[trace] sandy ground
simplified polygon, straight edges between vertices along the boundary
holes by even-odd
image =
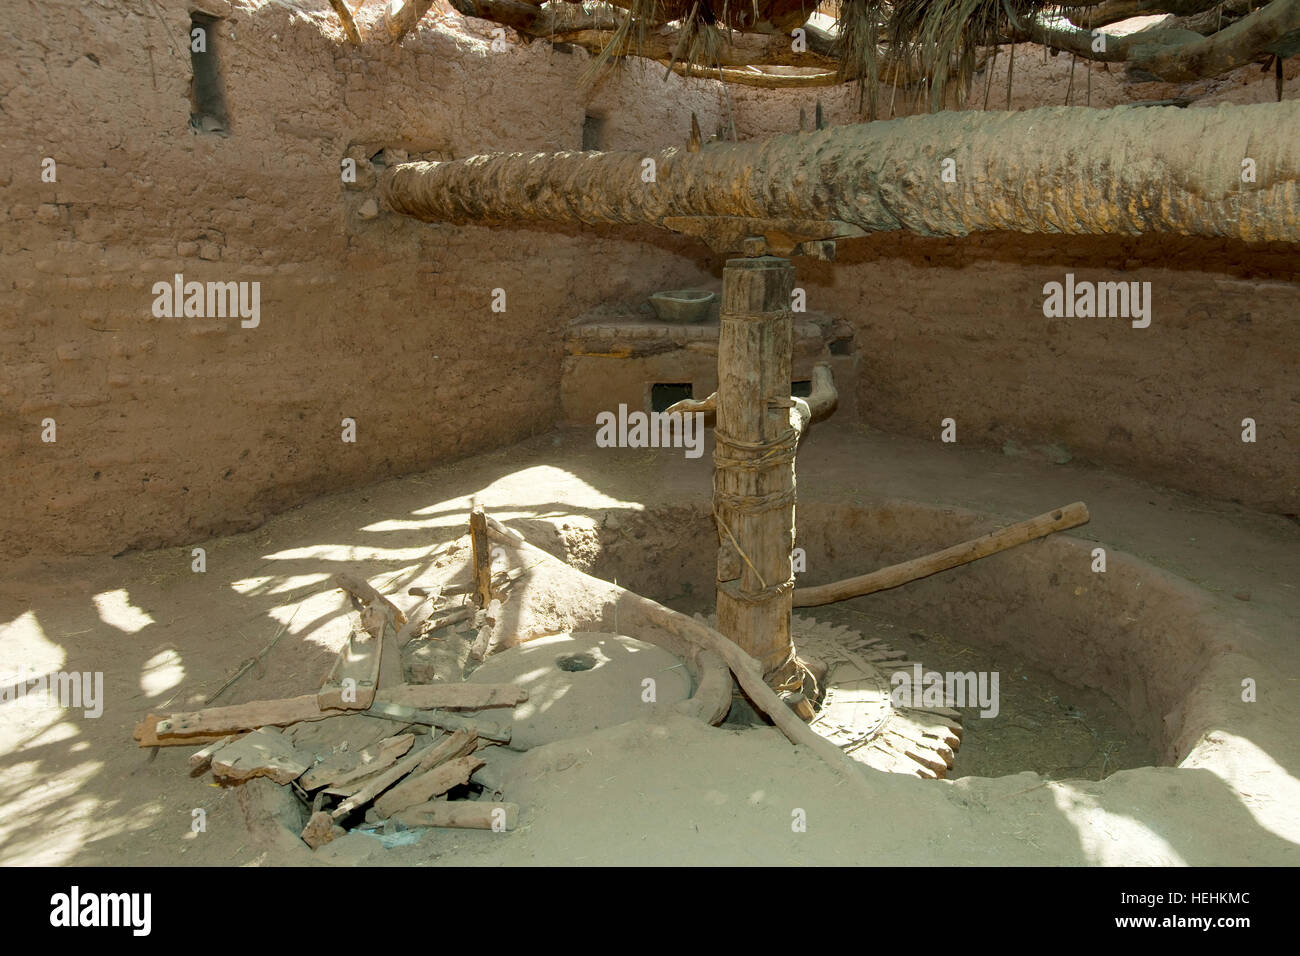
[[[1075,465],[1062,466],[880,436],[855,427],[823,425],[805,442],[799,457],[800,503],[913,500],[1012,520],[1081,498],[1095,516],[1078,534],[1134,556],[1196,588],[1244,635],[1240,642],[1259,666],[1260,699],[1248,718],[1211,728],[1182,766],[1125,770],[1098,781],[1047,779],[1031,773],[930,782],[864,772],[869,798],[771,729],[734,732],[681,719],[616,727],[529,753],[515,766],[508,797],[525,808],[521,827],[511,834],[432,831],[417,845],[384,851],[371,837],[349,836],[313,859],[338,863],[883,864],[1300,864],[1300,754],[1295,742],[1300,606],[1300,530],[1291,520],[1208,503]],[[412,477],[314,501],[251,532],[205,542],[206,573],[194,573],[190,548],[10,567],[0,588],[0,674],[103,671],[103,716],[10,703],[0,705],[0,860],[6,863],[202,865],[311,863],[311,853],[270,825],[249,831],[237,791],[187,774],[188,748],[137,749],[130,728],[146,712],[196,707],[292,620],[261,674],[249,673],[220,698],[220,704],[305,693],[319,684],[346,632],[342,596],[324,583],[333,571],[352,565],[393,593],[426,570],[434,547],[459,534],[471,493],[508,522],[607,528],[609,517],[706,502],[709,460],[595,449],[587,431],[563,432]],[[191,829],[195,809],[206,811],[206,832]],[[575,560],[599,564],[595,543]]]

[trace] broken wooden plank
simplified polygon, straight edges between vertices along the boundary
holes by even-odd
[[[341,751],[359,752],[408,729],[383,718],[373,718],[351,711],[332,711],[325,720],[298,723],[286,728],[296,748],[316,753],[319,760]]]
[[[398,607],[361,577],[348,572],[339,572],[334,575],[332,581],[334,585],[346,591],[365,607],[377,605],[391,613],[396,627],[406,624],[406,616]]]
[[[276,728],[266,727],[250,733],[218,750],[211,759],[213,776],[236,781],[242,781],[265,775],[277,784],[286,785],[306,772],[312,761],[312,755],[296,750],[285,735]]]
[[[396,643],[399,648],[404,646],[418,633],[420,626],[435,613],[435,605],[438,595],[439,589],[435,588],[408,616],[406,623],[402,625],[396,636]]]
[[[404,681],[404,674],[400,646],[397,640],[397,631],[385,617],[383,623],[381,641],[382,646],[380,663],[376,683],[377,691],[402,685]]]
[[[344,751],[332,755],[310,769],[298,782],[306,791],[328,786],[341,786],[386,768],[410,751],[414,742],[415,734],[405,733],[390,737],[369,748],[354,752]]]
[[[501,623],[502,613],[500,600],[493,598],[485,608],[485,619],[479,629],[478,634],[469,651],[469,658],[474,661],[481,661],[487,656],[494,637]]]
[[[211,743],[227,735],[269,726],[285,726],[302,721],[320,720],[332,715],[322,711],[317,702],[317,695],[310,694],[292,698],[258,701],[171,715],[157,720],[154,732],[161,746],[167,743]]]
[[[318,810],[313,812],[307,824],[301,834],[301,838],[313,850],[343,835],[347,832],[335,823],[334,819],[329,813]]]
[[[466,784],[475,770],[484,765],[485,761],[481,757],[470,754],[447,761],[418,774],[414,773],[375,801],[374,808],[379,818],[386,818],[399,811],[425,803],[457,786]]]
[[[472,569],[474,584],[473,596],[476,604],[486,610],[492,598],[492,575],[490,565],[490,547],[488,537],[486,514],[480,504],[475,503],[471,509],[469,522],[472,550]]]
[[[228,735],[207,746],[191,755],[188,762],[192,772],[199,773],[206,769],[211,763],[213,755],[224,746],[238,739],[238,735]]]
[[[501,832],[515,829],[518,821],[518,805],[511,803],[476,801],[459,801],[436,800],[417,806],[411,807],[393,814],[392,819],[404,826],[489,829]]]
[[[328,788],[324,793],[344,795],[337,790],[350,791],[344,800],[330,812],[333,819],[337,820],[341,819],[356,809],[368,803],[389,787],[417,768],[422,757],[429,753],[432,748],[426,747],[410,753],[390,767],[344,788]]]
[[[339,804],[330,814],[336,821],[372,800],[409,773],[417,773],[430,768],[468,747],[470,751],[477,746],[477,737],[471,732],[459,731],[443,738],[433,745],[408,755],[392,767],[367,781],[366,785]]]
[[[398,759],[406,754],[412,749],[415,735],[409,734],[413,742],[399,749],[391,749],[388,753],[381,754],[380,758],[368,763],[360,763],[353,769],[339,775],[330,785],[329,792],[335,795],[348,796],[359,791],[381,772],[395,764]]]
[[[418,755],[419,759],[407,773],[416,775],[450,760],[469,755],[483,744],[472,731],[462,731],[443,735],[431,743],[427,740]],[[340,796],[351,796],[359,792],[378,778],[379,774],[372,774],[356,781],[349,781],[323,792]]]
[[[188,746],[209,744],[221,741],[227,733],[211,734],[201,733],[179,737],[175,736],[159,737],[157,727],[169,718],[163,715],[148,715],[133,729],[133,739],[139,742],[140,748],[181,745]]]
[[[445,730],[471,730],[483,738],[503,743],[509,742],[512,736],[512,723],[505,721],[488,721],[475,716],[462,715],[434,709],[423,710],[377,701],[363,713],[398,721],[438,727]]]
[[[528,692],[518,685],[508,684],[434,683],[430,684],[403,684],[396,687],[383,689],[375,696],[379,702],[425,710],[439,708],[466,709],[478,709],[496,707],[512,707],[528,699]]]
[[[347,716],[350,712],[343,710],[321,710],[314,693],[293,698],[256,701],[167,716],[151,715],[135,727],[134,738],[144,746],[200,745],[218,742],[228,735],[241,733],[268,726],[288,727],[299,723],[324,721],[330,718]],[[294,731],[295,747],[310,750],[315,746],[311,740],[304,742],[302,727]],[[371,739],[391,735],[391,725]],[[392,716],[383,718],[392,721]]]
[[[328,677],[316,695],[320,709],[364,710],[373,702],[377,688],[383,648],[381,616],[381,629],[378,635],[366,628],[358,632],[354,629],[338,655]]]
[[[456,624],[471,618],[476,614],[475,609],[471,606],[467,606],[430,619],[416,632],[417,636],[423,636],[448,625]]]

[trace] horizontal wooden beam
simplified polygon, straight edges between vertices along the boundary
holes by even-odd
[[[794,607],[810,607],[846,600],[902,585],[1006,550],[1053,533],[1082,525],[1090,520],[1088,509],[1081,501],[936,552],[866,574],[814,587],[796,588],[793,595]]]
[[[1089,235],[1179,234],[1261,241],[1300,241],[1300,138],[1277,135],[1300,124],[1300,100],[1282,102],[1197,109],[1106,110],[1054,107],[1017,112],[952,111],[726,144],[705,144],[697,153],[675,148],[654,152],[496,154],[440,163],[414,162],[390,166],[382,180],[383,197],[394,211],[430,222],[544,222],[659,226],[682,217],[835,222],[867,232],[906,230],[923,236],[962,236],[981,231]],[[943,158],[951,159],[957,182],[944,182],[940,166]],[[1255,180],[1243,186],[1241,163],[1252,158]],[[1201,146],[1208,140],[1221,144],[1209,162]]]

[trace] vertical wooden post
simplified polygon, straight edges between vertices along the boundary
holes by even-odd
[[[473,597],[480,609],[486,609],[492,599],[491,582],[490,556],[486,517],[483,508],[475,500],[471,508],[469,524],[472,548],[473,570]]]
[[[728,260],[724,272],[719,353],[714,485],[714,509],[720,539],[717,603],[719,630],[762,664],[765,680],[773,687],[792,686],[798,675],[790,629],[793,576],[795,450],[798,435],[791,427],[790,385],[793,319],[790,309],[794,270],[789,260],[770,256]]]

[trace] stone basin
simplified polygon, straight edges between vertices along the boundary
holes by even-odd
[[[649,302],[659,320],[667,323],[688,324],[706,321],[709,317],[716,294],[706,290],[687,289],[658,292],[649,297]]]

